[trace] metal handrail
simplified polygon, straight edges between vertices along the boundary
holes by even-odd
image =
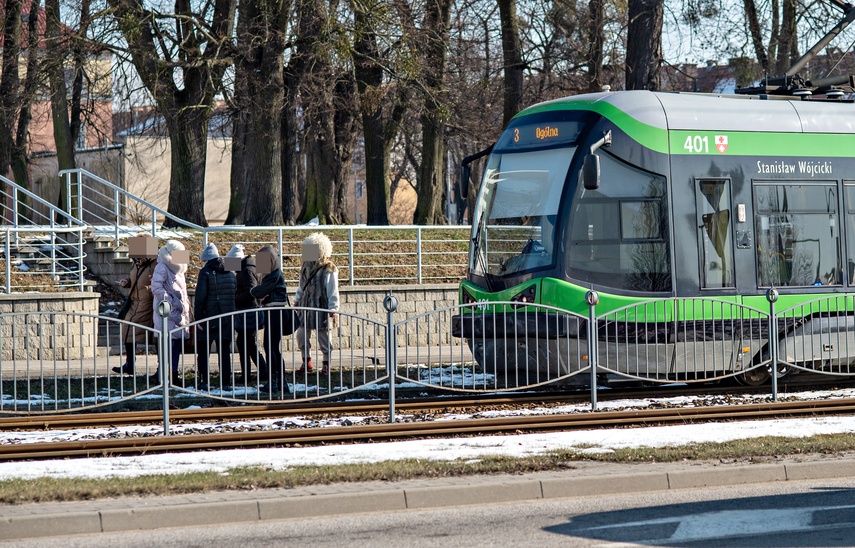
[[[82,220],[85,212],[113,227],[114,245],[118,246],[121,238],[139,231],[123,230],[119,223],[125,217],[121,213],[122,207],[128,210],[129,206],[119,203],[122,198],[132,201],[148,212],[142,216],[151,218],[151,226],[146,228],[156,238],[159,229],[157,221],[159,215],[174,222],[178,226],[197,231],[202,235],[201,242],[203,246],[207,245],[213,234],[228,232],[239,232],[262,231],[275,233],[275,244],[281,258],[300,256],[284,253],[285,233],[314,232],[320,230],[347,231],[347,253],[335,253],[336,256],[347,257],[349,286],[356,285],[355,268],[371,268],[371,265],[360,266],[356,265],[355,258],[369,254],[356,252],[354,246],[355,240],[354,231],[394,230],[399,231],[416,231],[415,264],[402,264],[396,266],[415,268],[415,281],[420,284],[432,278],[425,276],[424,257],[438,253],[424,251],[425,242],[444,241],[448,240],[430,240],[424,237],[426,232],[437,230],[457,229],[466,233],[465,241],[472,227],[461,225],[433,225],[429,226],[415,225],[378,226],[356,225],[339,225],[267,226],[263,227],[241,226],[217,226],[205,227],[183,220],[151,203],[108,181],[81,168],[60,171],[60,176],[65,178],[69,197],[69,207],[72,207],[72,175],[77,186],[77,214]],[[83,185],[85,181],[91,181],[102,186],[102,190],[90,185],[87,189],[112,202],[100,207],[111,212],[114,219],[107,219],[93,211],[84,209]],[[410,278],[395,278],[387,277],[382,280],[396,281]],[[468,251],[460,251],[461,258],[468,256]]]
[[[11,189],[11,193],[0,191],[4,195],[12,199],[11,207],[12,211],[11,225],[3,226],[0,231],[5,232],[4,257],[6,271],[4,287],[6,294],[11,293],[12,289],[11,278],[12,278],[11,235],[13,235],[17,246],[19,233],[40,234],[47,233],[50,243],[51,278],[55,280],[63,274],[77,277],[76,285],[83,291],[85,267],[83,261],[85,254],[83,250],[83,231],[87,228],[83,222],[32,192],[7,178],[0,176],[0,182],[5,183]],[[30,202],[27,206],[31,212],[44,218],[50,224],[39,224],[35,219],[27,217],[22,218],[20,214],[22,196],[29,198]],[[57,245],[74,247],[78,250],[76,256],[64,253],[57,254]],[[34,209],[32,204],[38,204],[50,213],[46,215]],[[63,233],[75,234],[77,238],[57,238],[57,234]],[[58,225],[57,218],[65,222]],[[73,262],[71,266],[66,265],[67,262]]]

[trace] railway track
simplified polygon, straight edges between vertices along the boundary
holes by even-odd
[[[187,423],[209,421],[235,421],[285,417],[347,414],[366,414],[381,415],[388,412],[388,401],[367,400],[339,402],[308,402],[288,404],[270,404],[226,406],[170,410],[170,422],[175,423]],[[590,403],[590,393],[586,391],[571,392],[563,391],[554,393],[523,393],[495,395],[406,399],[396,401],[395,407],[399,412],[410,413],[445,412],[449,410],[502,408],[532,405],[582,405]],[[162,410],[95,412],[83,413],[76,411],[7,416],[0,418],[0,431],[65,429],[72,428],[99,428],[117,426],[159,424],[164,420]],[[720,387],[676,385],[656,388],[625,388],[602,390],[598,392],[598,401],[603,403],[623,399],[651,399],[678,396],[734,396],[751,395],[759,397],[770,396],[768,388],[733,386]],[[779,393],[784,397],[787,391],[840,388],[840,383],[782,383]]]
[[[396,440],[412,438],[464,436],[473,435],[653,425],[692,422],[794,417],[810,415],[855,413],[855,398],[827,401],[808,401],[695,408],[678,408],[604,412],[563,415],[521,416],[483,419],[401,422],[383,424],[320,428],[298,428],[232,433],[194,434],[84,441],[35,443],[0,445],[0,461],[37,459],[129,455],[236,448],[240,448]]]

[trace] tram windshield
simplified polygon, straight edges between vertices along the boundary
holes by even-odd
[[[560,200],[566,178],[576,147],[565,146],[560,148],[502,153],[494,152],[488,163],[474,216],[477,222],[473,229],[473,243],[470,264],[471,271],[482,276],[488,275],[504,277],[554,264],[555,227]]]

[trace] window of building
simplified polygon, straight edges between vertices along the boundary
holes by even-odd
[[[759,287],[842,285],[842,280],[838,207],[838,192],[836,184],[754,182],[756,247]]]

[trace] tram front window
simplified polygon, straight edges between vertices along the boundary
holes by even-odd
[[[475,215],[476,223],[470,269],[477,274],[503,277],[551,265],[554,261],[555,224],[562,191],[575,147],[565,147],[542,150],[492,155],[488,164]]]

